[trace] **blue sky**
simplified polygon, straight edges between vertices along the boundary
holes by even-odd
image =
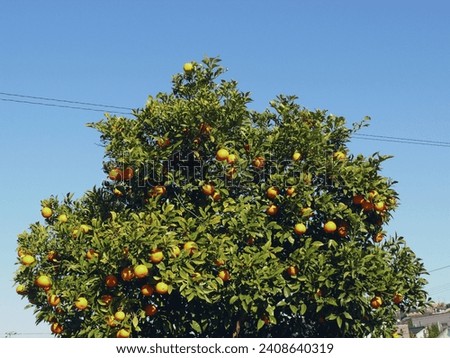
[[[241,89],[252,93],[252,108],[262,111],[278,93],[299,95],[299,103],[310,109],[321,108],[346,117],[350,124],[368,115],[372,117],[371,126],[360,133],[449,142],[450,54],[450,4],[445,0],[411,1],[302,0],[156,1],[78,1],[74,2],[17,0],[0,4],[0,92],[106,104],[136,108],[143,106],[148,95],[170,90],[171,75],[182,70],[183,63],[192,60],[200,61],[204,56],[220,56],[228,70],[226,77],[236,79]],[[35,326],[32,311],[24,310],[25,302],[20,299],[12,288],[17,234],[39,219],[40,200],[53,194],[61,196],[71,191],[77,196],[105,179],[101,168],[103,153],[97,133],[84,125],[102,118],[101,112],[31,105],[0,100],[0,156],[2,165],[0,207],[1,240],[4,246],[1,252],[0,308],[3,317],[0,321],[0,336],[11,331],[27,334],[49,333],[47,325]],[[370,154],[377,151],[395,156],[384,167],[384,174],[397,180],[401,204],[389,229],[406,237],[407,241],[429,270],[450,265],[449,223],[450,219],[449,158],[450,148],[356,139],[349,145],[354,153]],[[430,273],[428,289],[435,300],[450,302],[450,268]],[[21,99],[1,94],[1,99]]]

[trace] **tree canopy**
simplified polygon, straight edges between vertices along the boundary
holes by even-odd
[[[43,221],[34,223],[18,237],[17,292],[28,299],[38,322],[49,322],[54,335],[65,337],[338,337],[393,336],[396,312],[424,307],[427,298],[423,264],[400,236],[387,237],[385,228],[399,203],[394,181],[381,175],[381,164],[391,156],[375,153],[369,157],[351,153],[348,147],[352,134],[367,124],[366,120],[348,127],[345,118],[320,110],[309,110],[298,104],[296,96],[278,95],[263,112],[250,109],[251,95],[238,89],[237,81],[222,79],[224,71],[219,58],[206,58],[201,62],[186,63],[182,72],[173,76],[171,92],[150,96],[144,107],[134,111],[130,117],[106,115],[104,119],[88,125],[98,130],[106,153],[103,164],[106,180],[76,200],[71,193],[62,199],[54,196],[41,201]]]

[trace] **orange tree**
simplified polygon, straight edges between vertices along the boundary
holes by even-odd
[[[367,157],[350,153],[347,146],[352,134],[367,122],[347,127],[344,118],[321,110],[311,111],[298,105],[295,97],[279,95],[263,113],[249,109],[250,94],[238,90],[236,81],[219,79],[224,71],[218,58],[206,58],[200,63],[185,64],[183,72],[174,76],[172,92],[150,96],[144,108],[133,111],[133,118],[110,116],[89,125],[100,132],[105,151],[105,181],[76,200],[70,195],[63,198],[51,197],[42,201],[42,222],[33,223],[18,239],[17,292],[28,299],[38,322],[46,321],[55,335],[66,337],[340,337],[392,336],[396,312],[419,308],[426,304],[424,266],[401,237],[385,238],[384,229],[397,205],[394,181],[380,175],[381,163],[389,157],[377,154]]]

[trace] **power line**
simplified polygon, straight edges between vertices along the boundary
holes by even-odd
[[[134,109],[127,107],[103,104],[55,98],[39,96],[35,96],[5,92],[0,92],[0,95],[19,98],[24,98],[24,99],[0,98],[1,101],[13,102],[18,103],[54,107],[99,112],[108,112],[126,115],[132,114],[130,112],[114,111],[108,109],[118,109],[131,111]],[[351,138],[363,140],[372,140],[395,143],[442,147],[450,147],[450,142],[421,139],[410,138],[379,135],[365,134],[355,133]],[[46,101],[50,102],[74,104],[76,106],[39,102],[41,101]],[[88,107],[102,107],[102,109],[90,108]],[[34,101],[23,100],[25,99],[31,99]]]
[[[432,270],[430,270],[427,272],[429,273],[437,271],[448,268],[450,268],[450,265],[445,265],[447,266],[443,266]]]
[[[133,108],[118,106],[104,104],[100,104],[88,102],[83,102],[63,99],[49,98],[50,97],[33,96],[20,94],[16,94],[4,92],[0,92],[0,95],[4,95],[9,96],[23,98],[35,99],[55,102],[59,102],[75,104],[92,106],[97,107],[104,107],[120,109],[127,110],[133,110]]]

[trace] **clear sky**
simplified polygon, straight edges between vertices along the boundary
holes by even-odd
[[[32,100],[9,96],[4,93],[46,97],[136,108],[143,106],[148,95],[170,90],[171,75],[182,70],[183,63],[191,60],[200,61],[205,56],[220,56],[229,70],[226,76],[237,80],[241,90],[252,92],[254,109],[263,110],[278,93],[299,95],[299,103],[310,109],[321,108],[346,117],[350,124],[368,115],[372,117],[371,126],[360,133],[366,134],[449,142],[450,112],[450,3],[445,0],[410,1],[311,0],[145,1],[80,0],[72,1],[1,1],[0,8],[0,190],[0,238],[4,248],[0,252],[0,312],[0,336],[12,331],[27,337],[50,332],[46,324],[35,326],[32,310],[24,310],[25,303],[14,291],[12,277],[15,270],[17,234],[27,229],[30,223],[40,220],[40,200],[53,194],[61,196],[71,191],[78,197],[105,178],[102,169],[103,152],[97,133],[84,124],[102,119],[102,112],[33,105],[3,100]],[[405,236],[409,244],[430,270],[450,265],[450,165],[450,146],[417,145],[373,140],[354,139],[350,147],[354,153],[370,154],[377,151],[395,156],[384,167],[383,174],[396,180],[401,204],[388,231]],[[450,267],[430,273],[428,290],[435,300],[450,302]]]

